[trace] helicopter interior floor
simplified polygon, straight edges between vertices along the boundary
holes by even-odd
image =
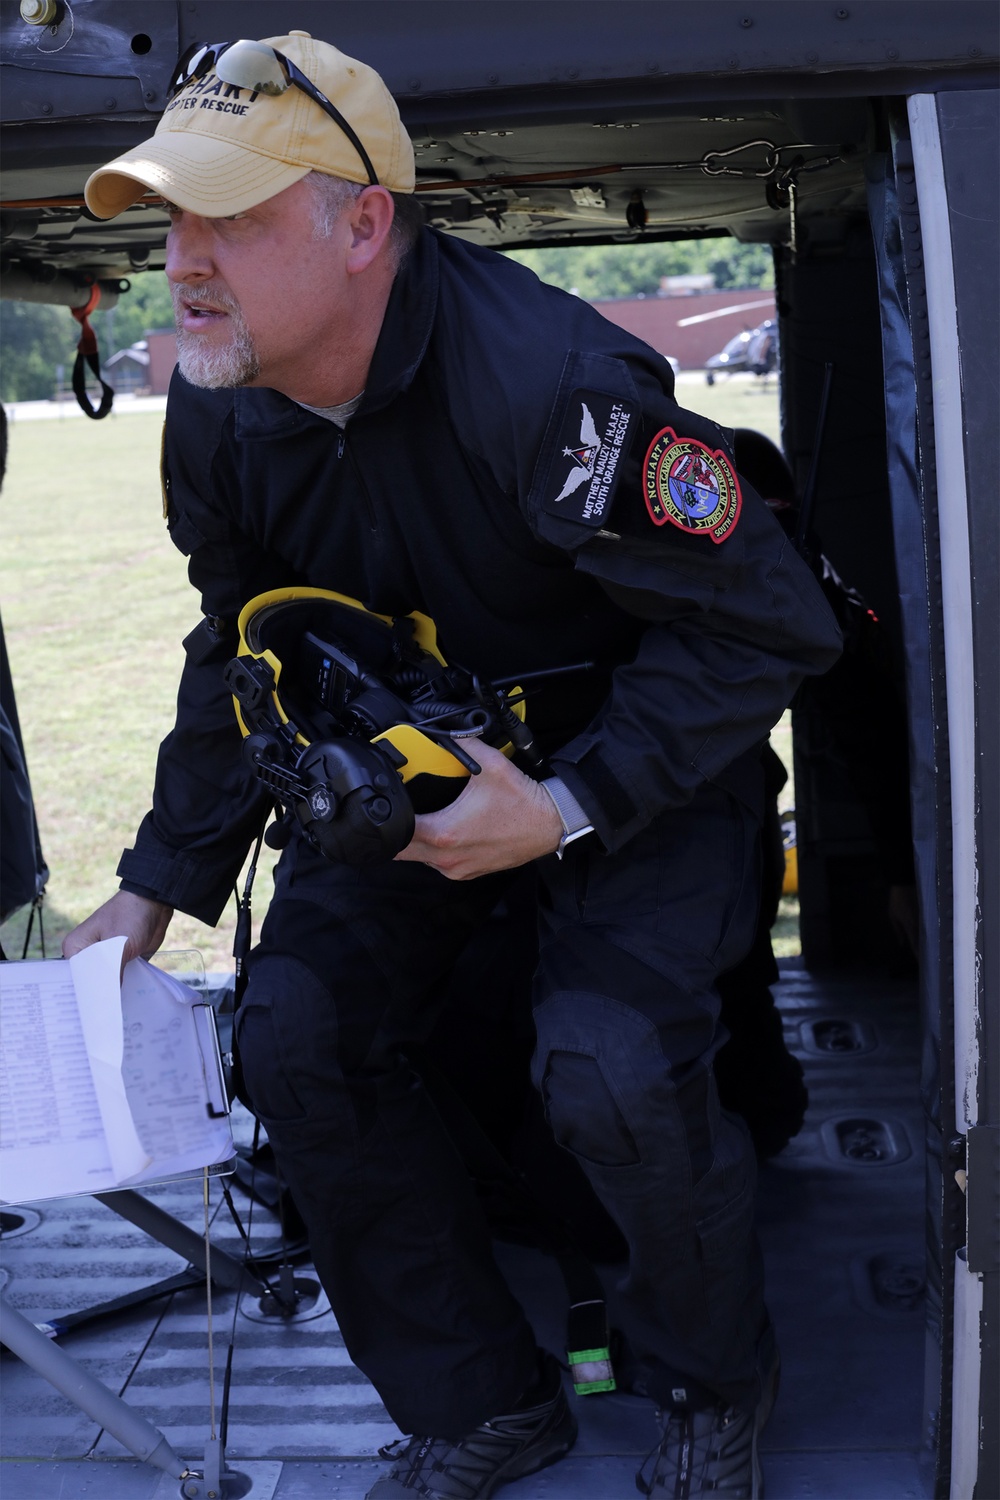
[[[804,1131],[761,1174],[759,1221],[783,1363],[783,1390],[762,1442],[767,1500],[893,1500],[931,1495],[930,1459],[924,1444],[924,1129],[918,1089],[919,1033],[914,983],[880,976],[818,977],[785,959],[778,996],[790,1045],[805,1064],[811,1101]],[[263,1500],[361,1500],[379,1470],[378,1446],[398,1436],[373,1390],[351,1362],[323,1297],[291,1322],[265,1317],[254,1298],[218,1291],[213,1294],[215,1401],[220,1402],[227,1346],[235,1330],[226,1448],[230,1466],[249,1481],[224,1492]],[[2,1244],[4,1296],[32,1320],[42,1321],[94,1304],[183,1269],[179,1257],[93,1199],[74,1197],[9,1212]],[[161,1429],[175,1449],[196,1467],[211,1429],[204,1288],[184,1290],[138,1308],[81,1325],[59,1339],[64,1350]],[[182,1495],[180,1482],[136,1459],[31,1369],[4,1350],[0,1486],[6,1500],[153,1500]],[[502,1489],[509,1500],[610,1500],[635,1494],[634,1473],[657,1438],[649,1403],[617,1393],[577,1399],[581,1439],[566,1461]],[[555,1263],[536,1251],[501,1245],[498,1256],[548,1348],[559,1350],[566,1295]],[[196,1229],[203,1223],[201,1182],[151,1188],[146,1196]],[[240,1239],[228,1216],[216,1213],[212,1241],[237,1255]],[[274,1242],[277,1221],[255,1204],[252,1239]]]

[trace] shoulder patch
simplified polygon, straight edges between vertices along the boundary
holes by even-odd
[[[549,466],[549,491],[542,499],[542,506],[549,513],[597,528],[602,526],[609,512],[620,477],[621,462],[628,450],[638,415],[638,404],[606,393],[585,389],[575,389],[567,398]]]
[[[690,534],[707,534],[717,545],[730,536],[739,519],[742,497],[738,478],[726,454],[720,449],[713,450],[695,438],[680,438],[672,428],[666,426],[655,436],[646,454],[643,477],[646,506],[653,523],[658,526],[669,523]]]

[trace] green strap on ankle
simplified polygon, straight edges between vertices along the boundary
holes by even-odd
[[[616,1390],[616,1384],[612,1367],[610,1349],[607,1347],[568,1351],[568,1361],[576,1395],[583,1395]]]

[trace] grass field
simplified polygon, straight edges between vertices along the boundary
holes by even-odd
[[[162,518],[158,467],[161,415],[131,412],[95,424],[81,417],[11,422],[8,473],[0,507],[0,602],[45,856],[51,872],[44,912],[47,954],[58,954],[61,936],[118,888],[114,868],[148,806],[157,745],[171,724],[175,687],[182,661],[181,640],[199,618],[199,602],[187,584],[184,560],[169,541]],[[682,404],[728,426],[753,426],[778,439],[777,387],[736,377],[709,388],[702,378],[688,377],[677,394]],[[180,915],[170,930],[169,948],[199,948],[209,971],[231,967],[232,909],[216,931]],[[19,957],[28,914],[20,912],[0,929],[5,952]],[[271,879],[263,867],[254,892],[257,920],[265,908]],[[775,734],[776,749],[790,763],[790,733],[784,724]],[[781,938],[784,951],[797,951],[794,931]],[[28,956],[39,956],[37,930]]]

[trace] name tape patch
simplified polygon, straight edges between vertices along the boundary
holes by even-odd
[[[637,404],[600,392],[577,389],[570,394],[556,442],[548,494],[542,504],[550,513],[595,527],[601,526],[609,511],[620,475],[621,461],[627,452],[638,412]]]
[[[711,449],[697,439],[681,438],[668,426],[655,435],[647,453],[644,468],[644,488],[646,505],[654,525],[670,523],[691,534],[706,534],[718,545],[734,530],[740,514],[742,499],[738,478],[724,451]]]

